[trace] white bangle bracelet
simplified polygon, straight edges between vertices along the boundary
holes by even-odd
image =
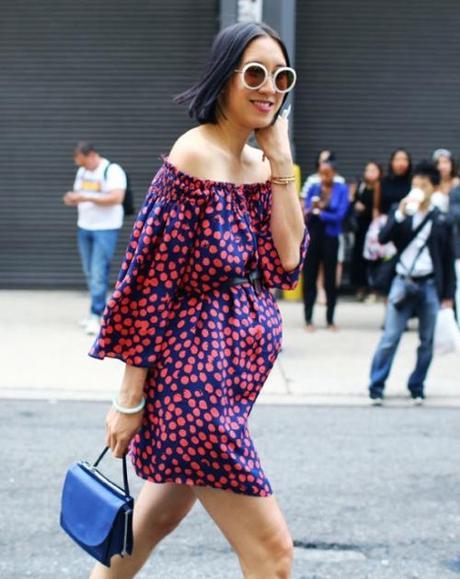
[[[114,395],[112,399],[113,404],[116,410],[121,413],[126,414],[134,414],[140,411],[144,408],[145,404],[145,396],[142,400],[137,406],[131,408],[127,408],[120,405],[117,400],[117,395]]]

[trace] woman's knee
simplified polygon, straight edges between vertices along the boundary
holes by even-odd
[[[276,533],[266,541],[265,548],[266,546],[266,553],[270,559],[271,558],[275,568],[278,572],[277,577],[288,577],[290,570],[294,553],[294,546],[292,538],[289,532],[286,529],[285,531]],[[287,573],[286,575],[281,573]]]
[[[175,485],[169,487],[165,485],[161,487],[146,484],[135,508],[134,523],[140,528],[141,532],[145,533],[152,538],[160,539],[173,531],[181,522],[192,508],[196,499],[193,494],[186,489]]]
[[[245,562],[242,557],[243,567],[247,579],[265,578],[276,579],[289,579],[291,575],[291,570],[294,551],[294,547],[292,539],[288,531],[277,531],[270,534],[267,534],[259,539],[257,547],[252,547],[249,557]]]

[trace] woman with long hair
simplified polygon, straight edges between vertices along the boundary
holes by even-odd
[[[158,543],[180,523],[198,499],[236,552],[245,577],[265,579],[290,577],[293,541],[247,427],[248,417],[281,348],[282,318],[270,288],[294,288],[298,282],[309,240],[296,190],[287,119],[280,111],[297,78],[284,45],[277,33],[264,24],[247,23],[230,26],[219,33],[211,49],[209,62],[200,81],[176,100],[189,104],[189,113],[199,124],[179,137],[154,177],[136,221],[114,291],[104,313],[101,330],[90,353],[95,358],[115,357],[126,363],[123,381],[106,419],[106,440],[116,458],[129,452],[136,474],[146,480],[134,507],[134,551],[130,557],[114,557],[110,570],[97,563],[90,578],[134,578]],[[246,144],[254,133],[260,150]]]
[[[388,215],[392,206],[399,203],[407,194],[411,190],[412,167],[412,161],[411,156],[407,150],[403,148],[398,148],[392,152],[389,162],[387,174],[383,178],[381,182],[381,187],[380,198],[378,201],[378,209],[380,214]]]

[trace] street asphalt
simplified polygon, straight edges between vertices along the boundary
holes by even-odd
[[[413,408],[402,402],[398,407],[375,408],[358,406],[256,405],[250,420],[250,428],[264,468],[287,520],[296,544],[293,579],[447,579],[460,576],[460,489],[459,455],[460,429],[458,410],[453,407],[431,407]],[[103,447],[104,419],[108,403],[95,401],[2,400],[0,407],[1,460],[0,579],[85,579],[93,563],[59,528],[59,502],[64,474],[70,463],[81,458],[93,460]],[[235,555],[198,502],[177,530],[161,543],[139,575],[139,579],[237,579],[241,576]],[[119,475],[120,462],[108,456],[102,464],[108,475]],[[142,483],[130,470],[130,477],[135,497]]]

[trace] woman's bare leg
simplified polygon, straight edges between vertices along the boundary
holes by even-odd
[[[293,541],[284,518],[274,496],[264,497],[256,497],[239,494],[225,490],[208,487],[192,487],[195,494],[227,539],[237,554],[245,579],[290,579],[293,554]]]
[[[141,490],[135,502],[133,517],[134,548],[131,556],[122,557],[114,556],[111,561],[111,567],[109,568],[97,563],[91,572],[90,579],[132,579],[143,566],[154,548],[161,540],[175,529],[190,510],[196,501],[196,497],[190,486],[184,484],[166,483],[152,483],[147,481]]]

